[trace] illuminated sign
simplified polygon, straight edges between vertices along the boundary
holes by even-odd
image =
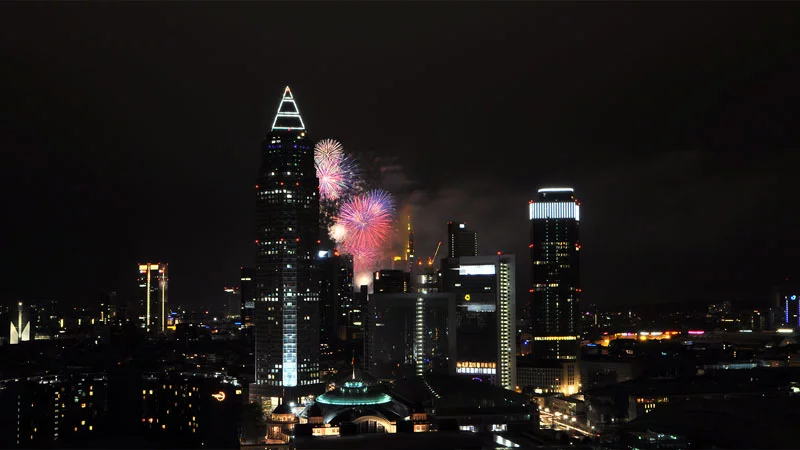
[[[220,402],[224,401],[226,397],[225,393],[222,391],[219,392],[211,395],[214,398]]]
[[[580,207],[576,202],[535,202],[529,204],[529,219],[574,219],[577,221],[581,220],[579,211]]]
[[[491,264],[485,264],[483,265],[461,265],[459,268],[459,275],[464,275],[468,276],[475,275],[495,275],[495,265]]]

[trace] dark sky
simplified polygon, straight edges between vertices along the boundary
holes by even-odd
[[[221,287],[237,280],[239,266],[252,261],[253,185],[259,165],[259,150],[285,84],[291,85],[312,138],[335,138],[359,157],[378,156],[401,213],[411,210],[417,230],[418,254],[429,256],[445,233],[447,220],[461,220],[480,233],[481,251],[517,253],[520,290],[527,290],[527,204],[540,186],[572,185],[582,203],[582,280],[585,302],[606,305],[676,301],[763,300],[776,279],[800,275],[798,190],[800,77],[800,7],[790,3],[721,2],[563,3],[280,3],[33,2],[0,5],[0,112],[3,200],[2,301],[51,298],[87,304],[108,288],[128,293],[134,289],[137,262],[147,259],[170,262],[171,301],[193,305],[221,301]]]

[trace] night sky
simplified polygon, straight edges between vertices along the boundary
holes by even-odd
[[[800,5],[788,3],[723,2],[693,3],[303,3],[33,3],[0,5],[0,138],[4,217],[2,221],[2,301],[54,298],[65,303],[94,304],[102,291],[135,292],[136,262],[156,259],[170,263],[170,301],[196,306],[222,300],[222,287],[237,282],[239,266],[253,261],[254,192],[261,147],[285,85],[291,85],[312,139],[335,138],[360,159],[384,169],[383,186],[396,196],[399,214],[412,213],[420,256],[432,254],[449,220],[464,221],[479,233],[481,251],[517,253],[519,302],[526,298],[529,271],[527,205],[541,186],[572,185],[582,204],[582,302],[603,305],[722,300],[765,301],[772,284],[786,276],[800,277],[798,192],[800,73]]]

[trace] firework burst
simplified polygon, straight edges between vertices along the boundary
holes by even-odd
[[[363,194],[357,195],[342,203],[334,226],[338,228],[343,239],[340,243],[345,251],[354,255],[356,259],[368,260],[373,259],[381,250],[386,243],[392,230],[393,214],[393,201],[387,192],[380,190],[372,190]]]
[[[343,148],[339,142],[331,139],[325,139],[316,144],[314,155],[316,173],[319,180],[321,198],[325,201],[334,201],[340,198],[356,184],[357,172],[356,164],[349,156],[344,153]]]
[[[331,139],[323,139],[316,144],[314,153],[315,161],[316,162],[328,159],[339,159],[343,154],[343,146],[338,141]]]

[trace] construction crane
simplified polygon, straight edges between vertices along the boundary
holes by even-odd
[[[431,266],[433,265],[439,250],[442,243],[442,241],[439,241],[437,245],[436,249],[432,257],[429,257],[428,261],[428,265]]]

